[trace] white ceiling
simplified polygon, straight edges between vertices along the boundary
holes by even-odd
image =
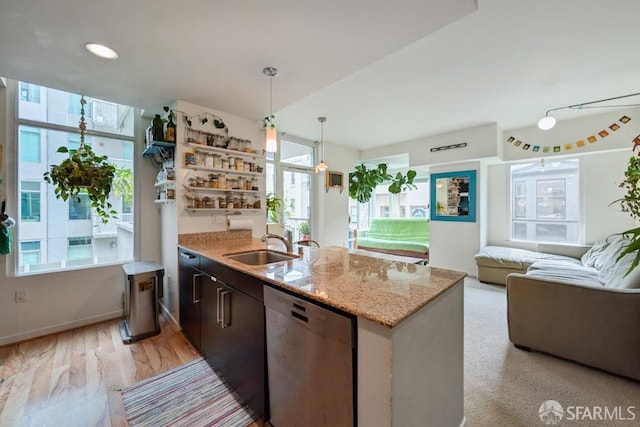
[[[327,116],[323,140],[360,150],[496,121],[503,130],[532,125],[548,109],[640,91],[640,0],[477,0],[461,0],[327,0],[318,3],[305,0],[240,1],[190,0],[179,2],[112,0],[107,2],[67,1],[0,0],[0,75],[146,109],[150,115],[176,99],[258,120],[269,112],[269,78],[261,74],[265,65],[280,68],[280,76],[273,79],[273,105],[279,130],[313,140],[321,138],[317,116]],[[120,52],[117,62],[91,57],[82,46],[89,41],[105,42]],[[558,119],[600,111],[558,111]]]

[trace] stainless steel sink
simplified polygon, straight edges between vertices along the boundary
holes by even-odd
[[[224,257],[250,265],[264,265],[298,258],[297,256],[280,252],[267,250],[259,250],[255,251],[233,254],[228,254]]]

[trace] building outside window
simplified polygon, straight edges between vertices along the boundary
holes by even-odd
[[[20,265],[36,265],[40,264],[40,241],[24,241],[20,243]]]
[[[33,103],[40,103],[40,87],[36,85],[31,84],[22,82],[20,82],[20,86],[19,91],[20,101],[28,102]]]
[[[20,198],[21,196],[20,215],[21,221],[28,222],[39,222],[41,217],[40,202],[41,193],[40,182],[36,181],[20,181]]]
[[[88,194],[79,193],[76,197],[71,198],[68,202],[69,208],[69,220],[86,220],[91,219],[92,212],[91,211],[91,203]]]
[[[133,185],[128,185],[131,194],[110,194],[109,201],[117,213],[104,225],[90,206],[87,194],[80,193],[77,198],[64,201],[55,197],[54,187],[43,182],[43,174],[54,164],[59,164],[68,154],[56,152],[61,145],[71,149],[78,149],[79,143],[80,95],[18,82],[11,82],[19,87],[16,93],[18,103],[17,116],[17,180],[20,197],[20,219],[15,229],[15,239],[19,242],[20,254],[16,259],[15,274],[48,272],[80,267],[101,265],[132,261],[134,252],[133,247],[135,226],[132,213],[135,206],[133,195]],[[140,114],[135,114],[132,107],[92,99],[91,104],[98,103],[96,108],[85,107],[85,115],[90,116],[97,112],[101,113],[100,120],[88,120],[85,140],[98,155],[104,155],[132,183],[135,177],[133,168],[134,144],[134,126]]]
[[[515,165],[511,166],[511,238],[515,240],[542,242],[575,243],[581,243],[580,190],[580,171],[578,159],[560,159],[556,161],[547,161],[544,167],[539,162]]]
[[[41,134],[39,129],[25,126],[21,126],[19,130],[20,136],[20,145],[19,149],[21,162],[40,163],[41,159]]]
[[[85,237],[80,237],[68,238],[68,252],[67,259],[70,261],[92,259],[92,238],[87,236]]]

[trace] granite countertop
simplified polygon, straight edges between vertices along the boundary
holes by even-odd
[[[223,240],[212,242],[182,242],[180,246],[259,279],[358,316],[391,328],[395,327],[466,276],[466,273],[398,261],[396,257],[381,258],[362,255],[360,251],[353,251],[340,247],[329,247],[321,248],[303,247],[304,254],[296,259],[264,265],[248,265],[228,258],[223,255],[267,248],[266,244],[255,238],[236,240]]]

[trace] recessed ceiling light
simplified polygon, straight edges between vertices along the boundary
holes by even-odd
[[[97,43],[85,43],[85,47],[88,51],[97,56],[108,59],[116,59],[120,56],[116,51],[104,45]]]

